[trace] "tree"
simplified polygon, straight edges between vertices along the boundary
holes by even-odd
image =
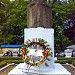
[[[24,28],[26,28],[27,24],[27,6],[28,2],[24,0],[14,0],[16,1],[11,1],[7,4],[4,5],[7,5],[5,11],[7,12],[4,14],[6,19],[5,22],[4,21],[2,25],[1,23],[0,29],[1,27],[0,31],[1,29],[0,33],[1,31],[0,36],[1,34],[0,40],[1,38],[1,43],[14,43],[15,40],[17,40],[15,38],[17,38],[20,40],[20,42],[17,41],[16,43],[22,43],[23,42],[23,39],[22,38],[24,38],[20,36],[23,36],[24,32]],[[4,1],[4,0],[0,2],[4,2],[4,4],[6,0]],[[3,15],[2,17],[4,18]],[[17,37],[21,37],[19,38]],[[15,39],[14,41],[13,39],[14,39]],[[21,41],[20,39],[22,39]]]
[[[64,51],[65,48],[66,48],[66,46],[71,45],[72,44],[70,40],[66,36],[64,36],[64,28],[65,28],[65,24],[64,24],[64,21],[66,21],[67,20],[67,17],[69,15],[70,12],[68,7],[69,7],[69,4],[68,4],[65,2],[62,3],[62,2],[61,3],[60,2],[57,2],[53,4],[50,4],[52,8],[52,11],[53,13],[52,13],[52,16],[53,16],[53,28],[54,28],[55,32],[54,34],[55,34],[55,39],[54,39],[55,43],[54,44],[55,44],[55,50],[56,50],[56,52]],[[67,12],[68,12],[68,15]],[[66,10],[66,9],[68,9]],[[70,7],[71,8],[71,7]],[[69,12],[68,11],[69,11]]]
[[[23,36],[24,32],[24,28],[28,27],[27,26],[27,6],[30,1],[31,3],[31,0],[26,1],[24,0],[16,0],[12,1],[6,0],[1,0],[1,2],[3,2],[6,6],[4,7],[2,6],[0,11],[2,11],[1,15],[2,14],[5,16],[3,17],[4,16],[0,17],[3,19],[3,22],[0,22],[0,36],[1,34],[0,39],[1,42],[0,43],[8,43],[6,44],[14,43],[12,44],[17,43],[15,44],[23,43],[23,39],[24,35]],[[53,27],[55,31],[55,50],[64,50],[69,43],[70,46],[70,43],[68,42],[70,42],[68,38],[63,35],[65,34],[63,34],[67,25],[66,23],[65,25],[65,21],[69,19],[69,15],[71,14],[72,10],[74,10],[74,4],[72,7],[72,3],[62,2],[60,0],[58,1],[59,0],[54,0],[54,2],[50,2],[49,5],[50,5],[52,9],[52,13],[53,19],[52,18],[53,22]],[[65,39],[68,43],[67,45],[67,43],[63,43],[65,42]],[[49,0],[45,0],[47,1]],[[73,12],[74,14],[74,11]]]
[[[71,0],[69,4],[68,3],[69,11],[68,9],[69,15],[68,13],[66,21],[64,21],[65,25],[64,34],[66,36],[70,39],[73,44],[75,44],[75,33],[74,35],[75,31],[75,4],[74,0]]]
[[[6,38],[5,37],[7,34],[7,30],[6,33],[4,32],[6,28],[7,27],[3,24],[6,22],[6,10],[8,3],[9,5],[9,0],[0,0],[0,45],[2,42],[3,44]],[[5,33],[5,34],[4,35],[4,33]]]

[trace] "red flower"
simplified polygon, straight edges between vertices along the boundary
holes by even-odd
[[[48,55],[48,51],[46,50],[45,49],[43,53],[44,55],[44,59],[46,59]]]
[[[38,50],[35,50],[36,53]]]
[[[25,54],[26,53],[26,49],[24,47],[22,50],[22,54]]]

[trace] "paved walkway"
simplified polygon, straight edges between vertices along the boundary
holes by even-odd
[[[62,65],[72,74],[70,75],[75,75],[75,69],[69,65]]]
[[[12,69],[16,67],[17,66],[14,65],[10,66],[5,69],[1,71],[0,70],[0,75],[7,75]]]

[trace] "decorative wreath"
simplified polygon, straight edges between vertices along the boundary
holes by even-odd
[[[23,44],[22,51],[22,57],[26,64],[27,63],[29,65],[34,66],[38,66],[42,64],[44,64],[42,63],[46,60],[50,61],[50,58],[49,60],[48,56],[52,56],[52,54],[51,49],[50,49],[48,44],[46,43],[48,42],[43,39],[40,38],[36,39],[38,38],[30,40],[29,40],[24,43],[26,44]],[[34,49],[36,54],[38,52],[38,48],[42,50],[42,55],[44,56],[40,56],[36,57],[37,56],[33,55],[28,56],[29,50],[30,48],[31,50]],[[47,65],[49,64],[45,63],[46,66],[49,66]]]

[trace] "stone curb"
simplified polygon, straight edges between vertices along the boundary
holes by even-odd
[[[1,71],[10,66],[16,64],[14,63],[10,63],[12,64],[8,64],[0,69],[0,71]]]
[[[75,69],[75,67],[71,64],[65,63],[67,64],[61,64],[64,65],[68,65]]]

